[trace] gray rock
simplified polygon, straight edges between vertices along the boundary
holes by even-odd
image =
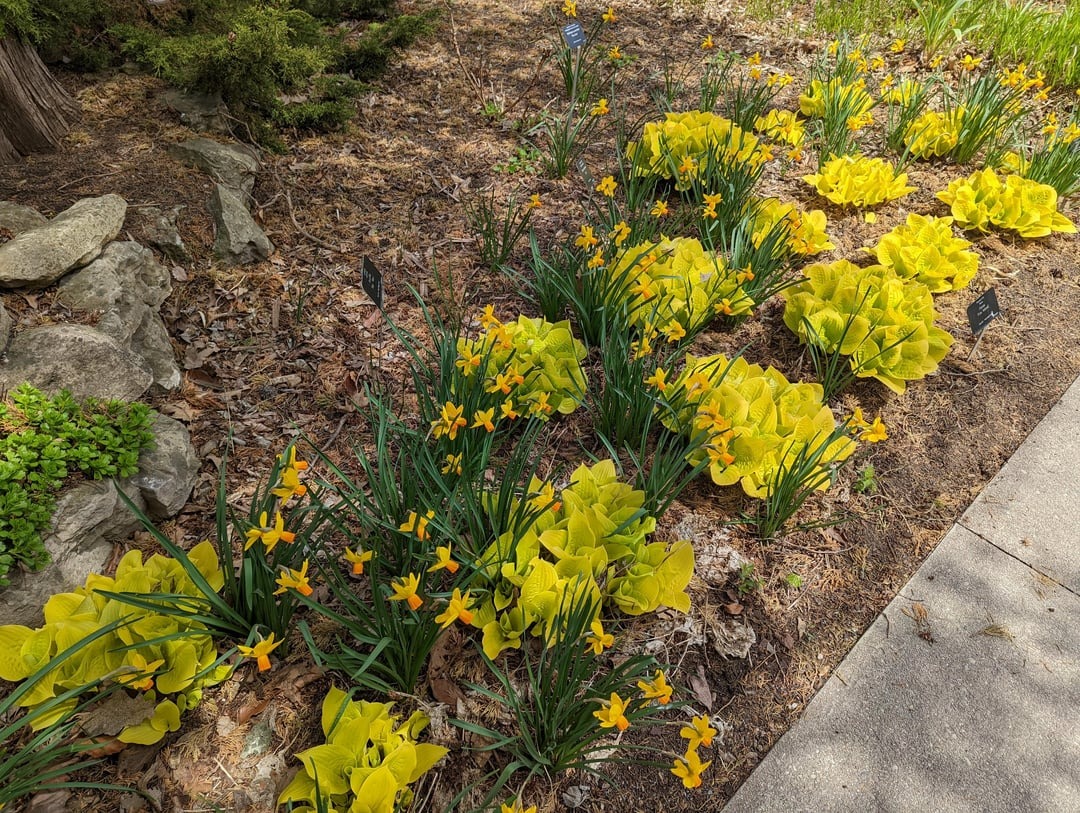
[[[260,162],[249,151],[236,144],[225,144],[205,138],[197,138],[169,147],[169,154],[183,163],[201,169],[217,181],[233,190],[243,198],[245,205],[249,202]]]
[[[26,381],[49,394],[67,388],[80,400],[88,397],[138,400],[154,382],[152,372],[144,360],[101,331],[87,326],[71,324],[45,326],[21,332],[11,341],[6,360],[0,362],[0,389],[13,389]]]
[[[149,218],[149,224],[147,228],[147,239],[150,245],[162,252],[165,257],[176,262],[186,262],[189,258],[186,248],[177,228],[177,220],[179,213],[183,207],[177,206],[166,211],[156,207],[148,207],[144,210]]]
[[[168,90],[162,95],[167,106],[179,115],[181,122],[195,131],[210,131],[225,134],[229,132],[227,120],[227,109],[219,94],[208,94],[188,93],[177,90]]]
[[[15,236],[21,233],[44,225],[48,223],[48,219],[32,208],[7,201],[0,201],[0,231],[10,232],[10,236]]]
[[[13,327],[13,320],[1,303],[0,306],[0,356],[2,356],[6,351]]]
[[[45,224],[24,232],[0,247],[0,288],[42,288],[51,284],[69,271],[86,265],[97,257],[105,245],[114,239],[122,227],[127,207],[123,198],[111,194],[96,198],[83,199]]]
[[[0,592],[0,615],[5,623],[20,624],[35,627],[43,622],[42,606],[53,593],[69,591],[83,583],[90,572],[101,572],[111,556],[112,542],[127,537],[141,524],[120,499],[113,481],[85,481],[58,497],[49,533],[44,537],[43,542],[51,557],[52,563],[41,571],[29,574],[15,569],[10,574],[12,583]],[[137,487],[127,482],[124,486],[125,493],[142,509],[143,505]]]
[[[139,457],[139,472],[130,480],[138,488],[147,507],[148,516],[156,521],[164,519],[177,513],[185,505],[193,487],[198,473],[199,463],[187,429],[180,423],[166,416],[158,414],[152,427],[155,438],[155,447],[144,451]]]
[[[256,223],[237,194],[222,184],[217,184],[210,200],[210,210],[216,223],[215,255],[233,265],[241,265],[267,259],[274,250],[274,246]]]
[[[150,250],[134,242],[117,242],[109,245],[99,258],[84,268],[66,276],[60,281],[58,295],[61,301],[75,309],[100,313],[95,327],[143,358],[153,374],[155,385],[166,390],[179,386],[180,374],[169,338],[157,309],[171,292],[171,282],[168,270],[158,263]]]

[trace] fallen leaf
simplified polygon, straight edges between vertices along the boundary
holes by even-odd
[[[734,616],[742,614],[743,610],[743,605],[737,602],[733,602],[724,605],[724,608],[727,613]]]
[[[696,699],[709,711],[713,709],[714,698],[713,694],[706,678],[703,665],[698,664],[696,673],[689,676],[689,688]]]

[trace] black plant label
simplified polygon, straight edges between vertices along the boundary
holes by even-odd
[[[984,330],[993,319],[1002,316],[994,287],[990,288],[967,307],[967,315],[972,332],[977,336]]]
[[[586,42],[586,36],[582,25],[578,22],[571,22],[562,28],[562,33],[567,46],[571,49],[575,49],[581,47]]]
[[[379,309],[381,310],[383,306],[383,285],[382,274],[375,266],[369,257],[364,257],[361,280],[363,290],[368,294]]]

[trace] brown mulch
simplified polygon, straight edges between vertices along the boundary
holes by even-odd
[[[136,76],[61,77],[83,104],[84,116],[61,152],[0,168],[0,196],[53,215],[83,197],[117,192],[130,202],[125,234],[140,241],[148,224],[143,207],[184,205],[179,226],[194,259],[173,269],[174,290],[164,314],[186,374],[181,389],[154,405],[189,425],[204,465],[190,505],[166,530],[177,539],[194,542],[208,534],[218,466],[228,450],[230,498],[241,503],[287,439],[302,431],[347,465],[352,445],[368,438],[353,402],[368,381],[399,384],[400,348],[385,324],[419,325],[419,311],[407,285],[432,305],[473,310],[490,301],[506,315],[524,307],[513,284],[483,269],[462,205],[488,186],[520,200],[539,191],[546,204],[535,216],[542,244],[577,229],[591,191],[575,172],[565,180],[496,172],[522,143],[513,123],[562,95],[552,67],[536,65],[551,49],[553,3],[475,0],[444,9],[440,32],[405,55],[372,95],[359,99],[357,121],[340,135],[292,138],[287,155],[268,155],[255,192],[256,214],[278,249],[270,261],[243,269],[225,269],[212,259],[213,226],[206,208],[211,182],[167,157],[167,144],[192,136],[162,104],[160,81]],[[683,494],[681,510],[700,516],[716,536],[751,561],[762,588],[741,595],[733,584],[694,583],[695,619],[705,626],[745,618],[758,636],[747,660],[724,658],[664,617],[642,636],[664,641],[660,658],[681,663],[676,678],[697,680],[695,700],[729,725],[701,789],[691,792],[656,769],[613,769],[614,786],[592,785],[581,810],[716,811],[799,714],[851,646],[1080,371],[1080,278],[1073,235],[1025,241],[996,233],[976,240],[982,267],[969,290],[936,297],[941,323],[957,340],[938,372],[896,397],[874,382],[858,382],[844,402],[884,416],[889,441],[861,450],[825,499],[814,502],[804,519],[843,515],[843,524],[764,542],[726,524],[745,503],[703,481]],[[270,724],[286,757],[314,742],[313,710],[325,686],[299,658],[263,679],[248,672],[211,693],[153,764],[167,809],[196,810],[218,804],[241,809],[257,767],[239,754],[253,725]],[[628,69],[622,98],[633,114],[646,114],[664,57],[674,64],[699,64],[698,42],[710,31],[718,42],[799,77],[778,101],[793,107],[816,43],[786,37],[787,26],[757,24],[714,2],[700,5],[641,0],[620,4],[615,42],[641,59]],[[837,257],[852,258],[912,212],[947,214],[932,193],[966,170],[922,164],[909,173],[919,192],[881,208],[876,224],[826,206]],[[782,322],[782,305],[772,301],[740,329],[702,335],[698,352],[745,350],[750,361],[778,366],[790,379],[810,379],[810,364]],[[994,286],[1003,310],[976,347],[964,310],[976,293]],[[49,294],[3,297],[22,328],[64,316]],[[807,167],[770,170],[765,189],[820,208],[799,177]],[[360,266],[367,255],[385,272],[385,319],[360,288]],[[434,798],[441,798],[476,767],[460,754],[434,779]],[[597,139],[585,157],[595,179],[615,168],[610,139]],[[563,809],[561,787],[529,786],[542,810]],[[495,97],[511,113],[501,122],[483,117],[481,104]],[[581,457],[571,430],[562,429],[559,457]],[[876,490],[858,494],[852,484],[872,464]],[[75,795],[72,808],[105,809],[99,797]],[[1071,200],[1063,208],[1075,221],[1080,212]]]

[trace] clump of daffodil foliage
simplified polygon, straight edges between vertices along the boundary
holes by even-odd
[[[950,206],[954,221],[963,229],[987,232],[993,227],[1015,231],[1022,237],[1031,238],[1047,236],[1053,232],[1076,233],[1076,227],[1069,219],[1058,211],[1058,195],[1054,187],[1015,175],[1008,175],[1003,179],[989,167],[967,177],[955,180],[936,196]]]
[[[812,343],[822,351],[850,357],[851,368],[856,377],[873,377],[895,392],[903,394],[907,381],[920,379],[935,371],[953,343],[952,335],[933,324],[937,316],[930,290],[918,281],[901,279],[892,269],[879,265],[860,268],[845,259],[828,264],[815,264],[804,269],[806,280],[782,292],[786,302],[784,322],[805,343]]]
[[[788,238],[788,248],[794,255],[812,255],[836,248],[826,232],[827,218],[824,212],[820,210],[802,211],[795,204],[783,202],[776,198],[768,198],[755,202],[752,240],[757,247],[779,222],[785,221]]]
[[[947,112],[928,111],[917,117],[908,128],[904,136],[904,144],[913,156],[925,159],[947,155],[957,145],[966,110],[961,106]]]
[[[625,276],[629,284],[625,288],[631,323],[643,327],[655,328],[667,336],[679,337],[694,333],[718,315],[737,315],[750,311],[755,303],[742,289],[743,273],[727,267],[723,257],[712,251],[707,251],[696,238],[678,237],[657,242],[644,242],[628,248],[619,255],[613,267],[613,275],[617,278]]]
[[[428,743],[419,743],[415,740],[430,722],[419,710],[402,723],[400,716],[391,714],[393,704],[350,700],[344,691],[331,687],[322,704],[320,721],[326,742],[295,755],[304,765],[278,798],[278,805],[289,805],[293,813],[314,813],[318,810],[347,810],[351,813],[389,813],[410,808],[413,798],[412,785],[448,752],[446,748]]]
[[[853,82],[846,82],[840,77],[835,77],[826,83],[818,79],[812,80],[807,89],[799,98],[799,108],[804,115],[814,117],[823,117],[828,109],[842,109],[852,116],[861,115],[871,110],[876,103],[866,90],[864,81],[860,79]]]
[[[907,177],[905,173],[896,174],[894,167],[882,158],[870,158],[860,155],[846,155],[828,160],[818,173],[804,176],[803,180],[812,186],[823,196],[833,203],[843,206],[869,207],[901,197],[915,190],[915,187],[907,186]]]
[[[784,143],[793,147],[800,147],[805,140],[806,133],[803,122],[794,111],[779,109],[769,110],[766,115],[757,117],[754,123],[754,129],[758,132],[775,141]]]
[[[890,268],[901,278],[913,279],[927,286],[932,293],[959,290],[967,286],[978,270],[978,255],[969,249],[972,244],[968,241],[954,237],[952,229],[953,218],[925,216],[912,213],[908,215],[906,222],[881,237],[873,251],[880,265]]]
[[[493,660],[504,650],[519,648],[527,630],[550,643],[558,638],[554,625],[561,608],[586,598],[600,611],[601,606],[613,606],[629,616],[653,612],[663,605],[686,613],[691,603],[685,591],[695,567],[691,543],[682,540],[669,544],[647,541],[657,522],[644,509],[645,494],[618,479],[613,461],[605,460],[590,467],[582,465],[571,475],[570,484],[557,495],[553,487],[534,479],[530,486],[531,502],[541,512],[527,528],[512,528],[503,533],[480,559],[480,577],[488,585],[489,597],[475,608],[472,624],[483,631],[482,642],[484,653]]]
[[[0,402],[0,588],[8,584],[7,572],[17,563],[35,570],[45,566],[50,559],[40,536],[48,527],[55,505],[55,495],[70,475],[80,473],[89,478],[128,477],[136,472],[140,452],[152,443],[150,408],[144,404],[89,400],[80,404],[67,390],[51,397],[25,383]]]
[[[674,180],[677,190],[689,189],[695,179],[708,175],[711,164],[747,164],[755,169],[768,160],[769,154],[754,134],[744,131],[730,120],[710,112],[690,111],[681,113],[667,113],[662,121],[645,123],[640,141],[628,143],[627,151],[636,175],[651,175]]]
[[[689,460],[695,465],[707,457],[711,479],[719,485],[740,484],[747,496],[765,498],[778,471],[810,447],[815,448],[834,432],[836,425],[832,412],[823,402],[823,390],[819,384],[790,382],[775,368],[763,368],[740,357],[730,360],[722,354],[698,358],[687,354],[684,368],[676,379],[663,385],[662,396],[676,409],[663,422],[668,428],[703,442]],[[854,442],[844,438],[833,442],[834,446],[821,458],[836,463],[847,458],[854,450]]]
[[[92,573],[82,588],[53,595],[44,606],[45,626],[35,629],[18,625],[0,626],[0,679],[19,682],[40,669],[60,652],[109,624],[129,616],[130,621],[92,642],[79,653],[79,657],[63,659],[19,704],[31,709],[100,678],[109,677],[122,684],[139,700],[146,716],[140,721],[127,724],[116,737],[123,743],[154,744],[179,727],[181,713],[200,704],[204,688],[222,682],[232,669],[219,663],[214,641],[199,622],[140,608],[110,597],[109,593],[163,593],[175,595],[178,606],[191,596],[193,609],[202,595],[179,561],[156,554],[144,562],[141,551],[131,550],[119,561],[114,578]],[[204,541],[187,553],[190,560],[214,589],[220,589],[225,581],[213,545]],[[77,697],[56,706],[56,713],[35,720],[35,729],[47,726],[67,709],[77,706]],[[138,703],[124,708],[129,715]]]
[[[464,378],[475,376],[484,381],[488,393],[509,395],[520,411],[547,420],[553,412],[569,414],[581,404],[586,388],[586,378],[580,363],[586,357],[586,348],[571,333],[568,321],[552,323],[540,318],[530,318],[522,315],[515,321],[504,323],[497,319],[489,306],[481,316],[482,333],[475,339],[458,338],[458,366]]]

